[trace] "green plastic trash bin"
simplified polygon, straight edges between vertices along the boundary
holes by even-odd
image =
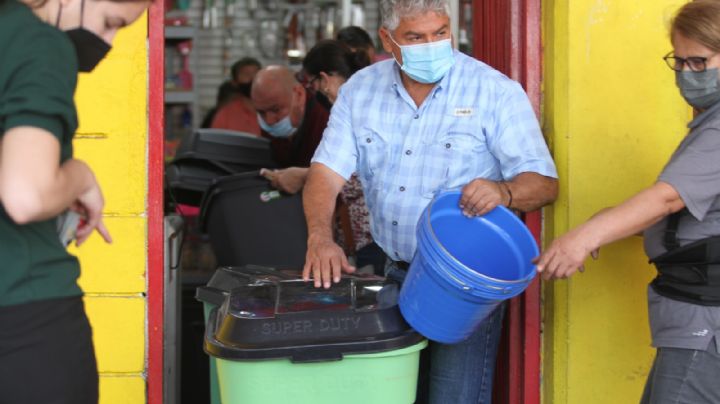
[[[203,303],[203,307],[206,325],[212,309],[221,306],[231,290],[235,288],[249,283],[259,278],[270,280],[292,279],[297,278],[291,272],[278,270],[262,266],[249,265],[240,267],[222,267],[218,268],[206,286],[200,287],[196,290],[196,299]],[[217,367],[215,358],[211,356],[209,357],[210,400],[210,404],[221,404],[219,387],[217,377]]]
[[[268,404],[305,403],[412,404],[415,400],[420,350],[426,346],[427,342],[404,321],[397,307],[397,285],[375,276],[346,276],[329,290],[315,288],[295,275],[256,267],[220,268],[207,287],[199,289],[197,297],[209,307],[204,349],[215,361],[222,404]],[[218,288],[221,279],[225,285]]]

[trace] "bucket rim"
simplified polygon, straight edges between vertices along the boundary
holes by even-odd
[[[431,220],[434,204],[439,198],[461,193],[460,189],[453,189],[438,194],[433,198],[428,207],[427,213],[424,218],[425,223],[434,242],[435,246],[439,247],[442,256],[448,259],[459,268],[462,269],[461,275],[467,276],[471,278],[476,278],[510,286],[513,286],[526,283],[534,278],[536,274],[535,265],[532,266],[533,268],[526,277],[515,280],[508,280],[500,279],[485,275],[469,267],[460,261],[452,254],[447,249],[444,244],[440,242],[431,224]],[[499,209],[508,215],[520,225],[525,226],[525,224],[513,213],[508,209],[503,206],[498,205],[495,209]],[[472,288],[472,285],[467,285],[455,276],[450,277],[462,286]],[[538,247],[533,237],[531,244],[534,248],[536,256],[539,252]],[[498,286],[497,289],[503,289]],[[515,246],[514,250],[518,250]]]

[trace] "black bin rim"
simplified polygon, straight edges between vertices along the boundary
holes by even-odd
[[[218,359],[234,361],[249,361],[283,359],[288,359],[293,363],[312,363],[342,360],[345,355],[380,353],[403,349],[423,342],[425,338],[410,327],[403,333],[384,338],[369,338],[353,341],[344,341],[333,343],[293,345],[274,347],[262,347],[244,348],[225,344],[215,338],[215,332],[219,325],[220,307],[214,307],[210,312],[206,326],[204,349],[207,354]]]

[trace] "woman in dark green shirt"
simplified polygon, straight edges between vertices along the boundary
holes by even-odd
[[[0,0],[0,400],[4,403],[96,403],[98,399],[98,379],[90,329],[81,298],[82,292],[77,283],[80,268],[77,259],[67,253],[64,237],[67,233],[59,234],[59,225],[68,224],[79,246],[96,230],[109,243],[110,236],[102,221],[103,197],[92,170],[83,162],[72,157],[72,138],[77,126],[77,116],[73,99],[78,71],[91,71],[105,56],[117,31],[137,19],[149,5],[149,0],[125,1],[97,0]],[[78,225],[68,219],[74,216],[69,210],[84,218]]]

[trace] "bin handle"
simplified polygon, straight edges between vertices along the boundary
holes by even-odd
[[[177,230],[172,233],[168,238],[169,270],[177,270],[180,264],[181,260],[182,230]]]
[[[291,360],[292,363],[310,363],[334,361],[339,361],[343,359],[343,354],[338,350],[330,348],[326,349],[300,349],[296,350],[292,353]]]

